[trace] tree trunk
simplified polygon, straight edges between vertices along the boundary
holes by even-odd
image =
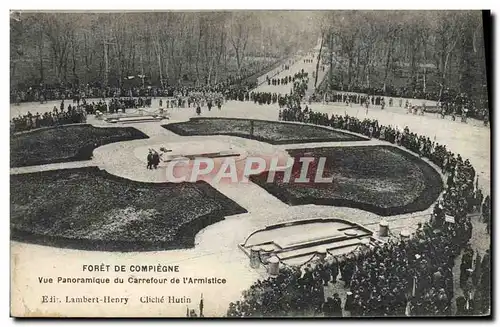
[[[88,56],[88,52],[87,37],[87,33],[84,33],[84,52],[85,70],[85,83],[88,83],[89,79],[89,74],[91,70],[90,68]]]
[[[424,67],[423,78],[423,92],[425,95],[426,91],[426,67]]]
[[[386,60],[384,78],[384,90],[387,83],[388,73],[389,69],[389,65],[391,60],[393,48],[394,41],[394,37],[391,37],[390,40],[389,47],[388,47]]]
[[[358,47],[356,55],[356,65],[357,69],[355,70],[354,83],[357,84],[360,80],[360,75],[362,76],[363,76],[365,72],[364,68],[361,72],[361,75],[360,72],[360,54],[361,52],[359,47]],[[363,77],[361,77],[361,82],[363,79]]]
[[[216,84],[218,80],[218,75],[220,67],[222,56],[223,58],[224,42],[224,35],[225,35],[224,31],[221,31],[220,47],[219,50],[217,58],[217,64],[216,66],[214,80]]]
[[[141,73],[142,86],[144,89],[145,84],[144,80],[145,78],[144,73],[143,56],[142,52],[141,51],[140,57]]]
[[[196,86],[200,85],[199,84],[200,79],[199,62],[200,51],[202,34],[202,26],[200,23],[199,29],[199,33],[197,45],[196,60],[195,64],[196,72]]]
[[[72,70],[74,81],[75,84],[79,85],[79,80],[77,74],[76,65],[77,67],[76,54],[76,49],[74,37],[72,39],[72,61],[73,65]]]
[[[103,86],[104,88],[107,87],[108,83],[108,73],[109,69],[108,54],[108,45],[105,40],[104,43],[104,47],[103,45],[104,51],[104,75]]]
[[[162,65],[161,58],[161,48],[160,43],[158,39],[154,39],[153,41],[154,49],[155,49],[159,75],[160,83],[162,89],[164,88],[163,81]]]
[[[38,48],[39,52],[39,64],[40,80],[40,84],[44,84],[44,74],[43,55],[43,36],[42,32],[40,32]]]
[[[237,68],[238,72],[238,76],[240,75],[241,71],[241,66],[240,57],[239,50],[234,51],[236,52]]]
[[[321,41],[320,46],[319,52],[317,60],[316,67],[315,81],[314,85],[315,89],[317,87],[318,77],[319,68],[322,52],[324,41],[324,33],[322,33]]]
[[[363,74],[366,79],[366,81],[369,89],[370,79],[369,81],[370,69],[370,49],[368,48],[366,52],[364,66],[363,70],[364,74]]]
[[[175,65],[175,56],[174,37],[172,37],[170,44],[170,58],[169,63],[173,63],[172,68],[174,69],[171,69],[174,79],[178,78],[179,77],[177,74],[177,65]],[[167,77],[169,73],[169,67],[167,67],[166,71]]]
[[[353,58],[351,54],[349,56],[348,64],[348,68],[347,83],[349,88],[350,88],[352,76],[352,74]]]
[[[445,59],[443,66],[442,74],[441,78],[441,82],[439,95],[439,99],[441,99],[442,93],[445,85],[446,79],[446,74],[447,72],[449,59],[452,51],[455,46],[456,40],[454,41],[452,48],[447,51]]]
[[[329,57],[330,65],[329,76],[328,91],[331,91],[333,87],[333,33],[330,32],[329,38],[330,58]]]

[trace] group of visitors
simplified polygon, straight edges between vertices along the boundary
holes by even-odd
[[[318,99],[316,94],[313,97],[314,101],[322,101],[327,104],[330,102],[341,103],[352,107],[353,104],[358,104],[368,109],[369,105],[376,106],[380,106],[383,110],[386,106],[391,107],[398,107],[406,109],[408,113],[412,113],[416,115],[422,115],[429,110],[433,112],[438,112],[443,120],[448,114],[454,122],[459,115],[461,118],[461,122],[467,123],[467,118],[471,116],[482,119],[485,126],[489,123],[489,113],[487,108],[473,108],[473,102],[467,100],[466,96],[462,95],[463,99],[457,100],[443,98],[443,101],[437,101],[434,106],[428,104],[427,100],[423,99],[408,99],[398,98],[376,95],[370,95],[357,93],[339,92],[333,92],[328,94],[324,94],[323,99]]]
[[[153,83],[149,85],[142,83],[142,85],[137,85],[137,81],[132,80],[140,80],[140,78],[127,79],[118,86],[105,86],[101,81],[97,81],[84,84],[78,82],[74,83],[68,82],[57,84],[19,85],[11,89],[10,99],[11,103],[34,102],[46,103],[47,101],[72,99],[75,101],[83,99],[94,99],[144,97],[177,97],[180,89],[181,96],[187,96],[186,91],[194,89],[198,91],[223,92],[234,87],[243,87],[246,89],[250,89],[256,86],[256,81],[252,81],[251,77],[276,64],[280,59],[277,58],[272,61],[264,64],[257,62],[250,62],[236,74],[230,74],[223,79],[217,82],[198,86],[182,86],[181,83],[173,86],[161,85]],[[187,76],[181,78],[186,82]],[[289,59],[288,64],[293,63]]]
[[[11,121],[11,133],[26,131],[38,128],[55,126],[68,124],[85,123],[87,118],[87,112],[80,107],[68,105],[67,110],[64,109],[64,100],[61,104],[60,109],[54,107],[52,111],[41,114],[39,113],[33,114],[30,112],[24,115],[19,115],[18,117],[14,117]]]
[[[380,125],[377,120],[366,119],[362,120],[354,117],[314,112],[308,108],[301,109],[299,105],[280,110],[280,119],[329,126],[389,141],[427,158],[442,169],[446,183],[442,198],[438,201],[428,222],[419,226],[415,234],[408,240],[390,240],[382,246],[372,247],[335,257],[329,256],[315,265],[309,264],[304,267],[292,267],[284,266],[277,277],[260,280],[244,293],[242,300],[230,304],[227,316],[235,317],[310,315],[337,316],[430,316],[487,314],[490,310],[490,294],[491,286],[490,255],[488,249],[482,259],[477,250],[474,260],[474,251],[469,244],[472,233],[472,226],[470,214],[482,209],[483,222],[490,221],[490,200],[488,195],[484,200],[476,178],[476,173],[470,162],[447,150],[446,146],[411,132],[407,126],[402,131],[395,127]],[[343,302],[337,293],[325,300],[325,287],[337,283],[338,275],[348,290]],[[457,294],[454,285],[453,267],[461,252],[460,283],[461,295]],[[455,298],[456,310],[452,310],[451,300]],[[490,228],[487,222],[488,233]]]
[[[301,71],[292,75],[285,76],[281,78],[271,78],[267,77],[266,76],[268,85],[278,86],[281,85],[287,85],[290,83],[298,81],[308,77],[308,72],[304,72],[304,69],[301,69]]]
[[[385,107],[386,101],[385,96],[377,96],[364,94],[354,93],[338,92],[334,92],[327,95],[325,94],[323,101],[328,104],[329,102],[344,103],[347,105],[358,104],[362,106],[370,105],[375,106],[373,105]],[[393,98],[389,98],[388,103],[389,107],[392,107],[395,103]],[[402,97],[399,100],[399,106],[402,107],[403,101]],[[405,108],[409,104],[408,99]]]
[[[110,99],[108,109],[108,113],[116,113],[128,109],[146,108],[146,107],[150,108],[152,104],[152,97],[140,97],[138,98],[114,98]]]
[[[294,79],[294,84],[292,90],[292,94],[296,96],[302,100],[305,96],[306,92],[308,89],[309,78],[307,72],[300,74],[300,77]]]
[[[149,149],[147,157],[147,169],[157,169],[160,162],[161,154],[159,154],[156,150],[152,149]]]
[[[380,96],[396,98],[412,98],[438,101],[440,98],[440,92],[435,90],[423,92],[423,90],[413,89],[406,87],[395,87],[391,85],[387,85],[385,87],[369,87],[361,85],[353,85],[341,84],[333,82],[331,85],[331,90],[339,90],[342,92],[368,94],[376,96]],[[441,94],[441,99],[461,97],[464,95],[453,91],[446,87]],[[326,92],[323,90],[317,90],[320,92]],[[329,95],[331,91],[326,91]]]
[[[426,92],[415,90],[413,91],[405,87],[396,89],[390,86],[383,88],[362,87],[334,84],[330,85],[332,90],[343,90],[341,91],[327,91],[318,89],[314,96],[315,101],[351,103],[361,104],[362,97],[373,99],[372,105],[382,105],[382,101],[390,106],[397,106],[397,101],[400,108],[405,104],[405,108],[412,107],[413,100],[413,106],[426,108],[425,101],[436,101],[438,104],[438,109],[444,119],[445,115],[451,115],[453,120],[455,120],[455,116],[470,117],[486,121],[490,120],[487,112],[488,105],[486,99],[479,99],[473,100],[465,93],[455,92],[447,88],[440,92]],[[410,107],[406,104],[403,99],[414,99],[412,100],[405,100],[410,102]]]
[[[262,105],[268,105],[278,103],[280,109],[282,108],[300,103],[300,97],[295,94],[288,94],[282,95],[277,93],[265,92],[253,92],[249,94],[250,100],[257,104]]]

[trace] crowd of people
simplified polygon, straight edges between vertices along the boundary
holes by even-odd
[[[429,221],[419,227],[409,240],[390,240],[382,246],[368,248],[337,257],[330,256],[314,265],[309,263],[306,267],[294,267],[284,266],[277,277],[260,280],[244,293],[242,300],[231,304],[226,315],[234,317],[309,315],[342,316],[348,312],[350,316],[422,316],[477,315],[490,313],[490,298],[491,283],[490,256],[488,250],[482,259],[478,252],[474,261],[474,252],[469,243],[472,233],[471,213],[482,209],[483,222],[490,221],[490,200],[488,195],[484,200],[476,179],[476,172],[468,160],[463,160],[459,154],[454,154],[443,145],[412,132],[407,127],[402,130],[394,127],[381,125],[377,120],[366,119],[362,120],[354,117],[314,112],[307,107],[302,110],[299,105],[280,110],[280,119],[329,126],[384,140],[401,146],[429,160],[442,169],[445,179],[445,191],[435,206]],[[338,275],[348,290],[343,305],[338,293],[324,301],[325,287],[337,281]],[[459,281],[462,295],[455,294],[453,269],[456,258],[462,253]],[[456,311],[452,311],[452,301],[455,297]],[[489,222],[486,229],[490,231]]]
[[[370,87],[359,85],[352,85],[350,86],[345,84],[331,83],[331,90],[342,90],[341,92],[368,94],[375,96],[380,96],[396,98],[412,98],[429,100],[446,102],[452,99],[456,99],[458,101],[469,101],[469,100],[465,93],[459,93],[449,89],[449,88],[444,89],[442,93],[438,91],[426,91],[415,89],[411,89],[407,87],[394,87],[390,85],[387,85],[383,88]],[[329,90],[327,93],[331,93]]]
[[[327,103],[331,102],[338,103],[345,103],[346,105],[357,104],[362,106],[369,105],[375,105],[384,107],[386,103],[386,100],[384,96],[370,96],[366,94],[353,93],[341,92],[332,92],[331,94],[325,95],[323,101]],[[399,107],[402,107],[403,103],[403,99],[401,98],[397,99],[389,98],[388,103],[390,107],[398,105],[396,101],[400,102],[399,103]],[[406,100],[405,107],[412,105],[410,100]]]
[[[331,90],[344,90],[342,91],[327,91],[318,89],[318,92],[313,95],[316,101],[322,100],[328,102],[333,102],[354,103],[361,104],[361,99],[368,97],[373,100],[372,105],[381,105],[382,100],[390,106],[397,106],[396,101],[399,102],[399,107],[403,106],[403,99],[414,99],[408,101],[416,106],[425,106],[426,101],[438,102],[438,110],[445,115],[450,115],[454,121],[454,116],[464,116],[485,120],[489,120],[488,109],[488,104],[485,99],[473,100],[464,92],[459,93],[447,88],[440,92],[432,91],[411,90],[405,87],[397,88],[389,86],[382,88],[340,85],[335,83],[331,85]]]
[[[306,91],[308,90],[308,86],[309,80],[308,73],[303,71],[299,74],[298,74],[297,78],[294,78],[293,83],[292,93],[301,99],[305,98]]]
[[[129,97],[111,98],[107,101],[103,99],[91,102],[84,98],[79,98],[74,100],[72,105],[68,104],[68,110],[64,112],[65,100],[61,100],[59,111],[55,106],[53,111],[41,114],[37,113],[33,115],[31,112],[11,119],[11,132],[18,132],[43,127],[47,127],[65,124],[79,123],[86,122],[86,114],[107,113],[114,113],[123,112],[127,109],[150,108],[152,105],[152,98],[149,96],[135,98]],[[201,112],[201,108],[206,106],[209,111],[214,107],[221,108],[225,98],[223,93],[189,88],[191,89],[183,89],[175,93],[176,97],[159,99],[159,108],[196,108],[197,112]],[[249,100],[249,93],[245,92],[243,100]]]
[[[122,111],[126,109],[133,109],[151,107],[152,101],[152,97],[141,97],[137,98],[114,98],[110,99],[108,109],[108,113],[116,113]]]
[[[266,105],[274,104],[278,103],[280,109],[289,106],[299,104],[302,98],[297,94],[288,94],[282,95],[277,93],[265,92],[251,92],[249,95],[249,100],[254,102],[256,104],[262,105]]]
[[[91,82],[86,84],[69,82],[57,84],[19,85],[11,89],[10,100],[11,103],[19,104],[23,102],[37,102],[44,103],[55,100],[68,100],[72,99],[75,104],[77,100],[88,99],[123,98],[138,97],[186,97],[191,91],[202,92],[216,92],[221,93],[229,91],[234,98],[234,91],[242,88],[247,90],[255,87],[257,82],[251,77],[261,74],[263,70],[269,69],[269,68],[282,60],[277,58],[265,64],[258,62],[250,62],[236,74],[230,74],[223,79],[215,83],[205,84],[198,86],[187,86],[180,83],[176,85],[164,85],[144,83],[138,83],[139,77],[119,83],[122,86],[106,86],[100,81]]]
[[[346,92],[331,92],[323,95],[322,99],[318,98],[318,94],[313,95],[314,102],[322,101],[327,104],[331,102],[336,103],[341,103],[351,107],[354,104],[358,104],[367,108],[370,106],[380,106],[383,110],[386,106],[391,107],[398,107],[406,109],[410,113],[424,115],[426,111],[438,112],[443,119],[449,115],[454,122],[459,115],[461,118],[461,122],[467,123],[467,118],[471,116],[475,118],[482,119],[485,126],[489,123],[489,112],[486,105],[479,108],[474,107],[473,103],[467,99],[467,97],[464,93],[457,98],[451,99],[444,93],[442,101],[437,101],[434,105],[430,104],[427,99],[403,99],[402,97],[396,98],[380,95],[374,95]]]
[[[284,85],[288,85],[288,83],[293,83],[291,94],[283,94],[276,92],[245,92],[242,101],[252,101],[257,104],[262,105],[278,104],[280,108],[287,106],[291,106],[299,103],[304,96],[307,90],[309,81],[308,74],[302,68],[301,72],[278,79],[271,79],[267,82],[273,85],[280,85],[281,82]]]
[[[308,72],[304,72],[304,69],[301,69],[301,71],[292,75],[285,76],[280,78],[272,78],[266,77],[268,85],[278,86],[281,85],[288,85],[288,84],[293,82],[294,83],[297,81],[301,81],[306,78],[308,77]]]
[[[39,113],[33,114],[29,111],[27,114],[12,118],[10,125],[11,133],[27,131],[30,130],[45,127],[49,127],[68,124],[85,123],[87,119],[87,112],[80,107],[68,105],[67,110],[64,109],[64,101],[60,104],[60,108],[54,107],[52,111],[46,112],[42,114]]]
[[[294,65],[297,61],[298,60],[297,57],[295,57],[285,61],[282,65],[280,65],[282,66],[270,71],[269,73],[273,75],[272,76],[270,79],[269,75],[266,75],[265,79],[269,86],[269,81],[272,80],[272,77],[277,75],[283,72],[283,71],[290,70],[290,67]],[[265,82],[260,82],[259,85],[264,83]]]

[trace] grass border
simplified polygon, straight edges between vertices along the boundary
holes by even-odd
[[[119,127],[97,127],[90,124],[69,124],[65,125],[62,125],[37,129],[17,134],[17,133],[11,136],[10,141],[16,136],[29,134],[36,138],[36,134],[51,129],[62,129],[79,125],[77,126],[89,127],[92,129],[116,129],[114,128],[126,129],[130,131],[132,135],[125,137],[111,136],[104,140],[99,140],[92,142],[92,139],[84,146],[78,149],[75,155],[65,157],[53,158],[31,158],[25,159],[18,163],[17,164],[12,162],[12,145],[10,149],[10,167],[12,168],[32,166],[69,162],[89,160],[92,159],[93,151],[98,147],[112,143],[144,139],[148,139],[149,136],[137,129],[131,126]]]
[[[267,183],[266,178],[262,179],[256,176],[264,176],[266,173],[250,176],[250,180],[283,202],[291,206],[312,204],[354,208],[374,213],[381,216],[388,216],[399,215],[426,210],[437,200],[444,188],[442,177],[430,164],[413,154],[394,146],[388,145],[375,145],[366,147],[374,148],[385,148],[393,150],[400,154],[411,162],[417,165],[422,171],[424,178],[425,187],[414,201],[403,206],[389,207],[381,207],[374,204],[359,202],[360,201],[341,199],[321,199],[310,196],[302,197],[297,197],[288,192],[286,188],[280,187],[272,183]],[[303,150],[309,153],[315,149],[336,148],[334,147],[321,147],[310,149],[287,149],[292,151]]]
[[[203,181],[188,184],[196,184],[201,192],[206,196],[224,203],[224,209],[216,211],[180,225],[173,241],[165,242],[133,241],[111,241],[97,240],[35,234],[31,232],[10,227],[11,234],[10,238],[11,240],[61,248],[68,248],[82,250],[116,252],[139,252],[180,249],[193,248],[196,234],[205,227],[224,220],[226,216],[231,216],[249,212],[231,199],[227,197],[209,184]],[[45,171],[41,171],[19,175],[28,175],[53,173],[54,174],[63,170],[77,171],[77,170],[96,174],[109,179],[122,183],[127,183],[131,186],[159,188],[169,185],[183,183],[170,183],[166,182],[160,183],[135,181],[114,175],[97,167],[96,166],[70,169],[64,169]]]
[[[284,124],[302,126],[318,129],[323,129],[329,131],[331,131],[351,137],[341,140],[334,138],[295,139],[284,140],[278,141],[263,137],[253,136],[247,134],[231,132],[223,133],[204,133],[202,134],[194,132],[187,132],[178,126],[187,122],[183,122],[173,123],[161,125],[161,127],[166,129],[178,135],[183,136],[232,136],[255,140],[273,145],[303,144],[306,143],[335,142],[367,141],[370,139],[368,138],[335,129],[317,125],[300,123],[277,121],[256,119],[236,118],[214,117],[194,117],[189,119],[189,122],[199,119],[227,120],[246,121],[253,121],[266,122],[278,124]]]

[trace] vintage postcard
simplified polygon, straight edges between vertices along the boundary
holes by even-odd
[[[308,317],[395,317],[491,316],[491,170],[490,161],[491,59],[490,15],[489,11],[120,11],[10,11],[10,187],[11,317],[187,317],[191,318]]]

